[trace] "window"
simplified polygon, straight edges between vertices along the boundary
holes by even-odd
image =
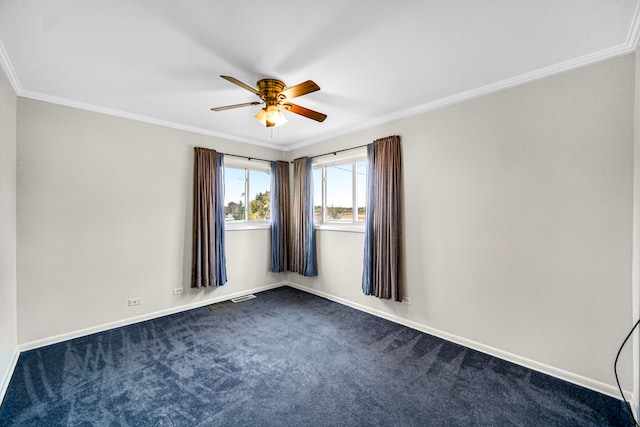
[[[356,162],[357,186],[357,195],[356,199],[357,213],[357,222],[364,222],[366,215],[366,192],[367,182],[366,184],[367,176],[367,160],[360,160]]]
[[[313,174],[314,184],[314,215],[316,224],[331,225],[352,225],[363,226],[366,214],[366,176],[367,166],[366,153],[362,150],[355,152],[350,152],[348,156],[343,156],[338,159],[332,158],[326,159],[320,158],[314,164]]]
[[[230,224],[265,223],[270,220],[270,190],[271,184],[270,167],[268,163],[236,159],[225,158],[225,168],[224,172],[225,178],[225,224]]]

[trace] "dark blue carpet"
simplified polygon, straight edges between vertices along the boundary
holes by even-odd
[[[225,302],[24,352],[20,357],[0,412],[0,426],[337,426],[628,426],[633,424],[620,401],[306,293],[287,287],[256,294],[258,298],[237,304]]]

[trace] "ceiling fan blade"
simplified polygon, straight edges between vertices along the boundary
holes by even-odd
[[[244,103],[225,106],[219,107],[211,108],[212,111],[221,111],[238,108],[257,105],[261,104],[261,102],[254,101],[256,102],[250,102]]]
[[[323,122],[327,117],[327,115],[302,107],[298,105],[289,103],[282,104],[284,109],[293,113],[298,114],[311,119],[315,120],[319,122]]]
[[[292,99],[321,89],[315,82],[309,80],[299,84],[285,89],[280,93],[288,99]]]
[[[257,90],[257,89],[246,84],[238,80],[233,77],[221,75],[220,77],[245,89],[251,92],[256,95],[260,96],[260,94]]]

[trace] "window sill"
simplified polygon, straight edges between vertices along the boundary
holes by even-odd
[[[225,231],[230,231],[251,230],[255,230],[270,229],[270,222],[259,222],[257,223],[225,223]]]
[[[343,224],[335,223],[337,224],[325,223],[320,224],[315,224],[315,230],[326,231],[352,232],[359,233],[364,233],[365,229],[364,224]]]

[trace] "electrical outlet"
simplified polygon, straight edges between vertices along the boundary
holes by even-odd
[[[137,298],[130,298],[128,301],[128,306],[136,306],[141,305],[141,298],[139,297]]]
[[[411,298],[409,297],[403,297],[402,300],[403,303],[410,305],[411,303]]]
[[[180,288],[174,288],[173,291],[173,295],[182,295],[184,292],[184,288],[182,287],[178,287]]]

